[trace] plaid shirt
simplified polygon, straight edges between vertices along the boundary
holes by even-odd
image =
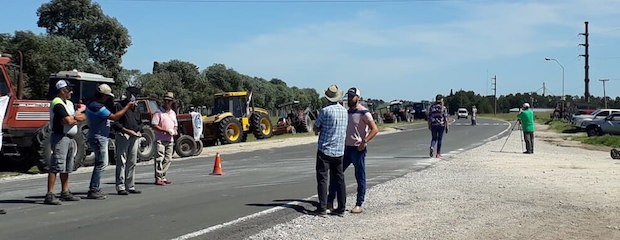
[[[336,157],[343,156],[344,154],[346,134],[348,119],[347,111],[341,104],[334,103],[323,108],[320,112],[315,124],[316,127],[321,129],[318,142],[318,150],[327,156]]]

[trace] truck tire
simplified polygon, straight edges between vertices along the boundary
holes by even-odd
[[[200,141],[196,141],[196,146],[195,150],[192,154],[192,156],[197,156],[201,154],[203,150],[204,146],[203,147],[203,142],[199,140]]]
[[[266,115],[254,112],[251,116],[251,120],[250,118],[251,123],[250,125],[253,133],[256,139],[263,139],[270,138],[273,134],[273,130],[271,122],[267,115]]]
[[[175,152],[181,157],[188,157],[193,155],[196,150],[196,142],[192,136],[186,135],[182,135],[177,139],[176,139],[174,147]]]
[[[586,128],[586,132],[588,137],[599,136],[603,135],[602,134],[601,131],[599,127],[595,125],[591,125]]]
[[[243,133],[241,123],[236,119],[232,117],[226,117],[218,123],[218,131],[220,140],[220,144],[225,145],[223,144],[227,144],[238,143],[241,139]]]
[[[155,154],[156,150],[154,131],[150,126],[144,126],[142,129],[141,133],[144,140],[140,142],[140,145],[138,151],[138,161],[148,161],[152,159]]]

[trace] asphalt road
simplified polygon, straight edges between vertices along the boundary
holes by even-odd
[[[213,158],[196,158],[173,162],[168,176],[175,184],[164,186],[154,186],[153,165],[138,166],[137,171],[137,186],[144,193],[118,197],[114,188],[114,167],[108,168],[102,180],[103,190],[109,194],[107,200],[95,200],[83,199],[78,202],[65,202],[60,206],[42,205],[45,192],[46,178],[40,177],[18,180],[0,181],[0,209],[6,209],[8,214],[0,216],[0,239],[176,239],[184,239],[196,236],[196,239],[242,239],[270,226],[291,219],[314,209],[312,196],[316,195],[315,164],[316,147],[314,143],[297,146],[226,155],[222,156],[223,176],[210,176],[213,166]],[[439,160],[428,158],[430,134],[425,125],[402,126],[404,131],[378,136],[370,145],[366,162],[367,168],[368,187],[396,178],[410,172],[423,170]],[[445,159],[464,150],[483,144],[486,140],[510,129],[508,123],[491,120],[479,119],[478,126],[469,126],[469,120],[461,119],[454,123],[445,137],[443,154]],[[71,175],[71,189],[76,194],[85,198],[90,173],[76,173]],[[347,194],[355,194],[353,171],[346,171]]]

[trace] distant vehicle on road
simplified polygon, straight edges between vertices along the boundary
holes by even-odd
[[[457,119],[463,118],[467,119],[469,114],[467,109],[465,108],[459,108],[457,111]]]
[[[422,119],[427,120],[427,111],[430,106],[430,102],[426,101],[421,101],[423,102],[416,102],[412,104],[413,112],[415,120],[416,119]]]

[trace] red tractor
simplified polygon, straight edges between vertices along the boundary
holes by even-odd
[[[63,71],[49,75],[48,100],[29,100],[21,99],[23,95],[23,88],[19,87],[17,92],[13,87],[8,68],[10,61],[10,55],[5,55],[0,56],[0,96],[9,95],[8,106],[4,115],[2,131],[3,133],[1,154],[3,162],[11,162],[21,170],[27,170],[33,165],[37,165],[41,171],[46,171],[47,163],[51,155],[51,148],[49,140],[51,131],[49,127],[50,107],[50,101],[56,94],[55,83],[62,79],[74,84],[72,100],[75,103],[82,103],[92,100],[98,84],[104,83],[113,84],[114,81],[101,75],[75,71]],[[76,146],[75,167],[90,165],[94,161],[94,157],[86,141],[87,125],[83,123],[79,126],[80,132],[74,139]],[[22,79],[19,79],[15,85],[22,86]]]

